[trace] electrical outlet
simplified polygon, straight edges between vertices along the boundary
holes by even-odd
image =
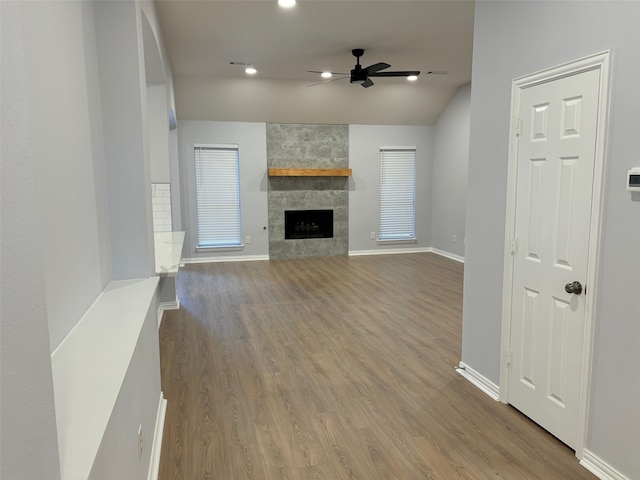
[[[245,238],[245,244],[250,244],[251,242],[251,238],[248,234]]]
[[[453,234],[452,239],[452,240],[454,243],[457,242],[457,238],[456,234]]]
[[[137,432],[138,446],[138,459],[140,460],[142,456],[143,450],[143,432],[142,425],[140,424]]]
[[[371,232],[370,235],[370,239],[375,240],[376,237],[375,232]]]

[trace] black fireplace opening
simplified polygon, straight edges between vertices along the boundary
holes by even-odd
[[[333,210],[288,210],[284,212],[285,214],[285,239],[333,238]]]

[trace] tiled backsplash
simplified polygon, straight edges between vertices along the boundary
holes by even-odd
[[[152,200],[153,226],[154,232],[172,232],[171,206],[171,193],[170,184],[166,183],[155,183],[151,185],[152,189]]]

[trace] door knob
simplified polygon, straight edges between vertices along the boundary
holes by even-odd
[[[575,282],[567,283],[565,286],[565,291],[570,294],[573,294],[580,295],[584,289],[579,281],[573,281]]]

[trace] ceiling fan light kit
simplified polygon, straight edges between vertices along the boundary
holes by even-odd
[[[287,8],[291,8],[296,5],[296,0],[278,0],[278,4],[280,7]]]
[[[233,61],[229,61],[229,65],[236,66],[245,67],[245,73],[249,75],[255,75],[257,72],[257,70],[252,62],[240,61],[235,61],[231,60]]]

